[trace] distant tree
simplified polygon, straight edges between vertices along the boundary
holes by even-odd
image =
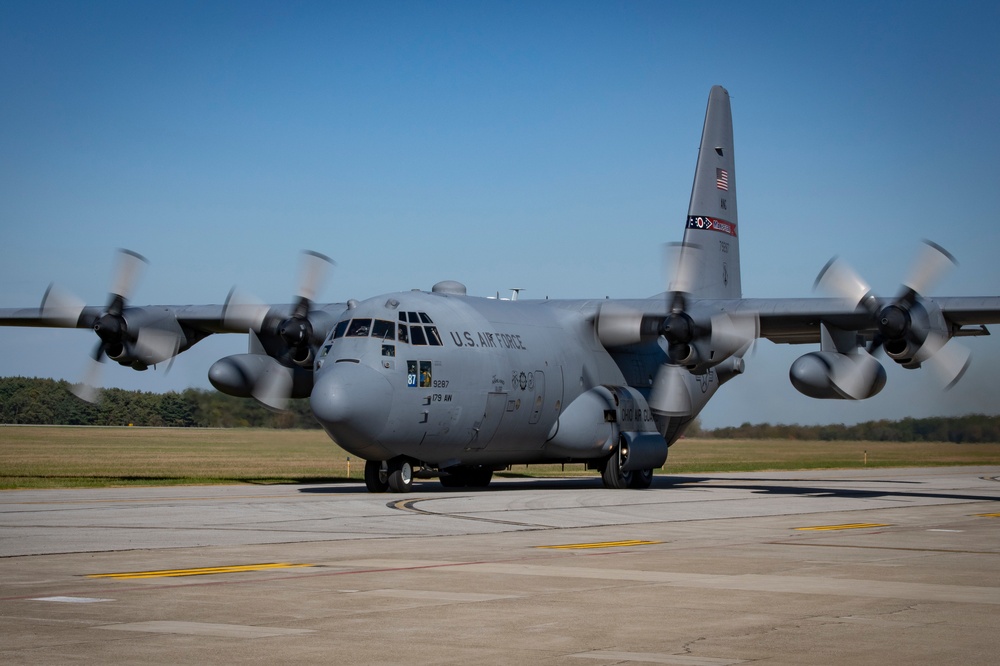
[[[98,404],[90,404],[73,395],[69,382],[34,378],[0,378],[0,424],[119,425],[185,427],[189,426],[212,427],[317,428],[318,424],[313,416],[307,399],[292,400],[287,412],[272,412],[252,400],[236,398],[213,391],[194,389],[162,394],[114,389],[104,389]]]

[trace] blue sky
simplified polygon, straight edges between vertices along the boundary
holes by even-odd
[[[809,297],[814,277],[833,253],[846,257],[882,294],[894,294],[922,237],[933,239],[954,253],[961,263],[933,292],[951,295],[1000,295],[996,156],[1000,150],[1000,62],[995,45],[1000,9],[996,3],[608,2],[33,2],[0,3],[0,307],[35,306],[52,280],[96,304],[105,301],[115,247],[133,248],[151,260],[133,301],[137,304],[221,303],[234,283],[276,303],[291,299],[301,248],[320,250],[339,262],[319,300],[340,301],[460,279],[477,295],[525,286],[525,297],[637,297],[663,291],[662,242],[680,240],[708,90],[720,83],[733,95],[744,296]],[[942,395],[928,372],[889,368],[889,384],[879,397],[854,405],[811,400],[797,394],[787,381],[788,365],[808,348],[759,344],[745,376],[725,387],[702,415],[708,427],[753,421],[819,423],[999,410],[1000,342],[993,338],[967,340],[976,364],[959,387]],[[79,379],[96,338],[85,331],[0,329],[0,374]],[[244,336],[214,336],[180,357],[169,374],[106,367],[106,384],[157,391],[207,385],[207,367],[218,357],[246,350]]]

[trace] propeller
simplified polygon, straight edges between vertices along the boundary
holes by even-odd
[[[303,251],[301,273],[297,300],[290,317],[281,322],[277,332],[293,352],[293,361],[302,362],[306,354],[311,354],[311,342],[313,334],[313,328],[308,315],[321,283],[333,262],[329,257],[313,251]]]
[[[230,381],[232,371],[238,378],[241,386],[245,385],[256,400],[272,410],[282,411],[296,392],[300,392],[303,377],[311,368],[314,349],[314,328],[310,315],[316,295],[330,267],[336,264],[328,257],[315,251],[303,251],[297,294],[289,312],[279,312],[247,292],[234,287],[230,292],[223,309],[223,322],[227,329],[250,331],[249,353],[223,359],[216,363],[210,373],[217,372],[223,385]]]
[[[654,411],[672,415],[693,414],[694,404],[689,389],[689,374],[703,374],[735,355],[741,361],[733,366],[742,368],[741,359],[759,335],[759,318],[756,313],[732,312],[696,305],[692,311],[693,294],[703,261],[701,247],[692,243],[668,244],[667,260],[672,269],[668,282],[665,315],[648,315],[622,303],[608,302],[603,304],[597,318],[597,334],[602,343],[609,347],[622,346],[661,337],[667,358],[654,376],[649,403]]]
[[[905,367],[915,368],[927,363],[938,376],[945,389],[951,388],[963,376],[971,361],[971,351],[956,342],[950,342],[950,326],[941,313],[940,308],[925,300],[924,295],[957,263],[954,257],[938,244],[925,240],[899,293],[893,301],[884,303],[875,296],[869,284],[848,264],[837,256],[831,259],[817,276],[814,288],[844,299],[850,306],[867,310],[875,321],[876,333],[868,350],[872,355],[881,347],[892,358]]]
[[[702,260],[702,247],[691,243],[668,244],[667,257],[673,269],[668,285],[667,300],[669,312],[663,321],[661,331],[666,344],[667,359],[658,370],[652,386],[649,403],[652,410],[671,415],[687,415],[694,412],[694,404],[689,389],[686,373],[703,374],[713,367],[734,356],[742,358],[759,335],[759,318],[756,313],[716,312],[707,317],[689,311],[691,297]]]
[[[107,357],[138,370],[144,370],[150,365],[174,358],[186,338],[178,322],[170,313],[140,309],[130,314],[131,324],[125,317],[126,308],[141,273],[148,262],[143,256],[131,250],[118,249],[107,305],[93,320],[93,329],[100,339],[90,356],[90,362],[80,383],[74,385],[71,390],[79,397],[89,402],[98,401],[103,363]],[[60,326],[77,326],[84,309],[84,302],[72,293],[53,284],[47,289],[40,307],[41,316]]]
[[[308,364],[311,359],[313,330],[309,315],[315,297],[330,267],[336,264],[329,257],[317,252],[307,250],[302,253],[300,275],[296,299],[289,314],[285,317],[272,312],[270,307],[252,295],[235,287],[230,292],[223,309],[223,320],[227,328],[256,331],[260,335],[266,347],[273,353],[275,348],[267,343],[274,338],[280,340],[294,362],[300,365]]]

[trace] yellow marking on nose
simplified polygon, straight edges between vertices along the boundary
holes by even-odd
[[[660,541],[625,540],[627,541],[604,542],[555,545],[549,545],[537,546],[537,548],[552,549],[590,549],[605,548],[624,547],[659,544],[664,542]]]
[[[260,563],[262,564],[239,565],[182,569],[130,572],[95,574],[89,574],[87,578],[141,579],[146,578],[171,577],[236,573],[277,569],[310,567],[315,565],[309,564],[283,563]]]
[[[821,526],[798,527],[793,529],[800,531],[829,531],[855,529],[860,529],[882,527],[890,526],[889,524],[867,523],[854,523],[850,524],[831,525]]]

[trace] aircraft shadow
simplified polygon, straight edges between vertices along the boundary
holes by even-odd
[[[709,491],[714,489],[745,490],[755,494],[783,496],[847,498],[862,499],[886,498],[945,499],[965,501],[1000,501],[1000,485],[996,494],[968,494],[945,491],[921,491],[909,488],[921,485],[920,481],[892,479],[825,479],[819,483],[814,479],[801,479],[754,477],[730,477],[661,475],[654,477],[651,489],[663,489]],[[600,476],[588,477],[563,477],[557,478],[499,477],[488,488],[444,488],[436,479],[418,479],[414,481],[413,492],[430,492],[435,494],[490,492],[515,492],[523,490],[558,490],[603,489]],[[317,494],[368,494],[363,483],[355,481],[306,486],[298,490],[302,493]],[[857,488],[858,484],[877,484],[882,487],[870,489]]]
[[[749,491],[753,493],[786,496],[852,498],[869,499],[891,497],[895,498],[948,499],[967,501],[1000,501],[1000,494],[965,494],[946,491],[931,491],[921,492],[916,490],[896,489],[862,489],[855,486],[860,483],[887,484],[897,484],[901,486],[921,485],[920,481],[903,481],[894,479],[838,480],[823,480],[821,484],[816,484],[814,480],[807,480],[755,478],[663,476],[654,478],[654,487],[668,488],[708,490],[718,488]],[[711,487],[698,485],[707,482],[712,482]],[[808,482],[810,485],[787,485]],[[850,484],[854,487],[844,487],[837,484]]]
[[[486,488],[473,488],[467,487],[445,488],[435,479],[418,479],[414,481],[412,492],[458,493],[483,492],[506,492],[530,489],[537,490],[577,489],[591,488],[598,489],[603,487],[600,478],[594,477],[532,478],[516,478],[516,483],[505,482],[513,479],[503,477],[496,479]],[[319,494],[330,493],[336,494],[347,493],[367,493],[364,484],[354,482],[301,488],[298,492]]]

